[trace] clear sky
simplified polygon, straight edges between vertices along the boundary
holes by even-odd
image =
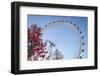
[[[59,51],[61,51],[64,56],[64,59],[73,59],[73,58],[75,54],[75,53],[79,51],[80,41],[79,43],[79,38],[76,32],[69,28],[65,26],[62,26],[65,24],[57,24],[57,26],[52,27],[47,30],[44,32],[43,33],[43,38],[44,40],[47,39],[55,43],[57,45],[55,46],[57,47],[53,48],[53,52],[55,49],[59,49]],[[88,56],[88,49],[87,45],[88,45],[87,41],[88,37],[88,32],[87,34],[88,28],[87,29],[88,25],[88,18],[86,17],[68,16],[55,16],[39,15],[28,15],[28,27],[29,27],[33,24],[37,24],[38,26],[43,27],[47,24],[54,21],[60,20],[64,19],[62,20],[68,20],[68,22],[72,22],[72,23],[77,25],[78,27],[79,25],[79,30],[83,31],[82,32],[82,36],[84,36],[84,39],[82,40],[85,44],[85,45],[81,47],[85,50],[84,51],[81,55],[83,58],[87,58]]]

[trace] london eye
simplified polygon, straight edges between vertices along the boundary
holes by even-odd
[[[82,59],[83,57],[82,56],[82,52],[83,54],[84,50],[83,46],[85,45],[84,40],[84,36],[82,34],[84,33],[80,30],[82,29],[77,25],[72,22],[71,22],[67,20],[55,20],[57,21],[53,21],[47,24],[48,25],[44,25],[43,29],[42,27],[42,31],[43,33],[47,31],[51,28],[53,27],[62,25],[69,29],[74,31],[78,37],[79,43],[79,48],[75,53],[73,57],[73,59]],[[53,43],[49,41],[49,43],[52,43],[53,45]],[[50,50],[50,56],[51,54],[52,50],[51,52]],[[51,48],[52,48],[52,47],[51,46]]]

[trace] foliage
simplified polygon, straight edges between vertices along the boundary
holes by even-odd
[[[37,27],[36,23],[35,25],[33,25],[29,28],[28,29],[28,60],[43,60],[48,52],[46,51],[47,47],[46,49],[47,44],[48,43],[44,42],[43,43],[42,34],[43,36],[42,29],[41,27]]]

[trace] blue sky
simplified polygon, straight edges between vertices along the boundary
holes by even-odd
[[[57,24],[59,25],[50,28],[44,32],[43,33],[43,38],[44,40],[47,39],[55,43],[57,45],[55,46],[57,47],[53,48],[53,52],[55,49],[59,49],[59,51],[61,51],[64,56],[64,59],[73,59],[73,55],[74,56],[76,52],[78,52],[80,44],[79,41],[79,37],[78,37],[76,32],[71,29],[70,29],[65,26],[62,25],[64,24]],[[72,23],[77,25],[82,32],[82,36],[84,36],[83,43],[84,41],[85,45],[81,47],[84,49],[84,53],[81,54],[83,58],[87,58],[88,56],[88,46],[87,48],[88,42],[87,44],[88,35],[87,30],[88,32],[87,28],[88,30],[87,25],[88,27],[88,19],[87,17],[67,16],[55,16],[39,15],[28,15],[28,27],[29,27],[33,24],[37,24],[38,26],[43,27],[47,24],[54,21],[60,20],[64,19],[62,20],[68,20],[68,22],[72,22]]]

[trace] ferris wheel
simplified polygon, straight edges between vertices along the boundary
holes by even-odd
[[[70,22],[67,20],[55,20],[57,21],[53,21],[49,23],[42,28],[42,32],[45,33],[43,32],[49,31],[47,30],[51,28],[52,27],[53,27],[62,25],[67,27],[65,28],[68,28],[72,30],[77,34],[79,41],[79,48],[75,53],[73,57],[75,59],[82,59],[83,57],[82,56],[82,52],[83,54],[84,50],[83,46],[85,45],[84,40],[84,36],[82,35],[83,33],[78,25],[74,24],[75,23]],[[59,24],[60,24],[61,25],[59,25]]]

